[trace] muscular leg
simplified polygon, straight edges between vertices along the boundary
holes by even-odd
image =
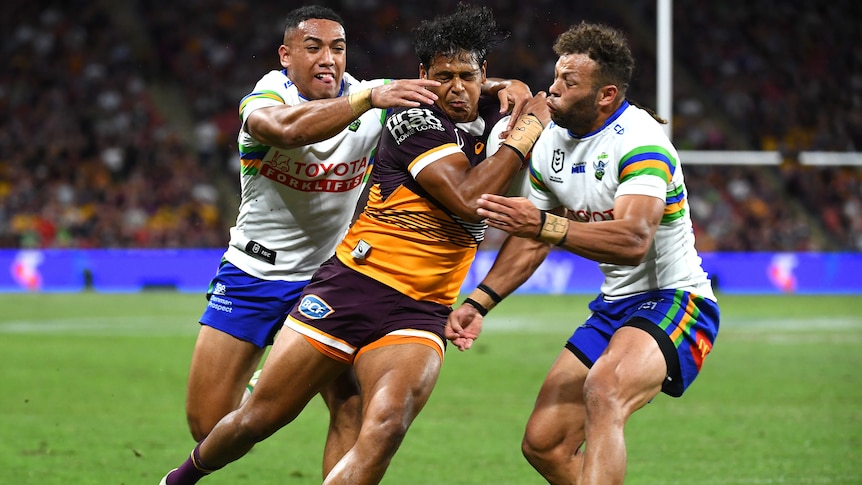
[[[186,411],[189,428],[195,441],[200,441],[208,434],[220,419],[238,407],[247,383],[258,365],[264,353],[264,349],[208,326],[201,325],[192,358],[187,388]]]
[[[307,404],[312,397],[345,370],[347,366],[320,353],[299,334],[285,327],[279,334],[265,362],[258,382],[253,393],[244,405],[223,418],[200,445],[200,460],[208,468],[219,468],[243,456],[258,442],[266,438],[293,420]]]
[[[548,373],[539,392],[534,408],[527,424],[522,444],[522,452],[529,463],[551,484],[566,484],[577,483],[576,478],[580,473],[583,461],[582,445],[584,441],[584,423],[586,416],[583,391],[588,368],[568,350],[563,349]]]
[[[643,330],[632,327],[622,327],[613,336],[607,349],[588,373],[584,387],[586,409],[585,436],[587,445],[584,455],[582,478],[578,483],[582,485],[605,485],[622,484],[626,470],[626,449],[624,435],[624,426],[631,415],[646,404],[659,393],[667,371],[667,365],[655,339]]]
[[[324,485],[335,485],[350,484],[359,485],[379,483],[412,422],[427,402],[439,375],[441,363],[438,353],[426,345],[412,343],[385,346],[370,350],[358,358],[354,367],[361,389],[363,412],[362,424],[357,442],[335,466],[324,481]]]
[[[323,477],[325,478],[336,464],[350,449],[356,442],[359,434],[362,417],[362,402],[357,381],[353,369],[348,369],[326,387],[321,393],[330,413],[330,422],[324,451],[323,464]]]

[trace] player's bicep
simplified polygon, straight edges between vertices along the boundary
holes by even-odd
[[[469,201],[464,199],[464,191],[460,190],[470,166],[469,160],[459,149],[458,151],[438,159],[424,167],[419,173],[415,175],[415,180],[436,200],[441,203],[447,208],[462,217],[467,216],[475,216],[475,201]]]
[[[664,200],[650,195],[627,194],[619,196],[615,199],[613,212],[614,216],[614,220],[623,221],[630,225],[631,229],[643,237],[651,239],[655,234],[664,214],[666,204]]]
[[[248,115],[244,124],[243,129],[255,139],[265,144],[273,146],[278,146],[283,128],[276,118],[275,113],[277,106],[270,106],[256,109]]]

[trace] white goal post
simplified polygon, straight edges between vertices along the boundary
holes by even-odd
[[[710,150],[679,150],[680,161],[685,165],[780,165],[783,160],[781,153],[777,151],[732,151]],[[862,166],[862,152],[838,152],[804,151],[798,153],[798,159],[801,165],[816,166]]]

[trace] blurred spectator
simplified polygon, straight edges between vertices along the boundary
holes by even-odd
[[[0,105],[7,114],[0,123],[0,247],[221,247],[235,215],[225,187],[236,187],[236,135],[239,128],[238,101],[256,81],[256,72],[279,68],[272,35],[280,30],[282,6],[265,2],[253,5],[233,0],[193,0],[166,5],[152,0],[109,4],[93,0],[17,0],[0,19],[4,63],[0,70]],[[862,169],[855,167],[803,167],[794,162],[801,150],[862,151],[862,36],[856,27],[862,12],[853,0],[826,3],[775,0],[715,2],[694,0],[674,3],[674,142],[681,150],[780,150],[788,161],[781,167],[697,166],[685,164],[699,249],[737,251],[862,250]],[[513,34],[491,54],[496,76],[523,79],[535,91],[546,90],[552,80],[554,56],[551,46],[558,33],[583,18],[622,27],[632,37],[637,82],[629,97],[655,108],[655,0],[612,1],[566,8],[551,0],[514,3],[507,0],[487,0],[500,24]],[[348,70],[361,78],[416,76],[418,72],[409,33],[420,20],[453,10],[458,0],[443,0],[397,5],[379,0],[321,2],[340,12],[350,29]],[[490,231],[484,247],[494,247],[498,238]]]

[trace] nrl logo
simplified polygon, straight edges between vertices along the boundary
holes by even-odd
[[[564,165],[565,153],[560,149],[555,149],[553,153],[552,168],[554,172],[559,173],[562,169]]]
[[[358,119],[348,125],[348,129],[353,132],[356,132],[359,128],[362,122]]]

